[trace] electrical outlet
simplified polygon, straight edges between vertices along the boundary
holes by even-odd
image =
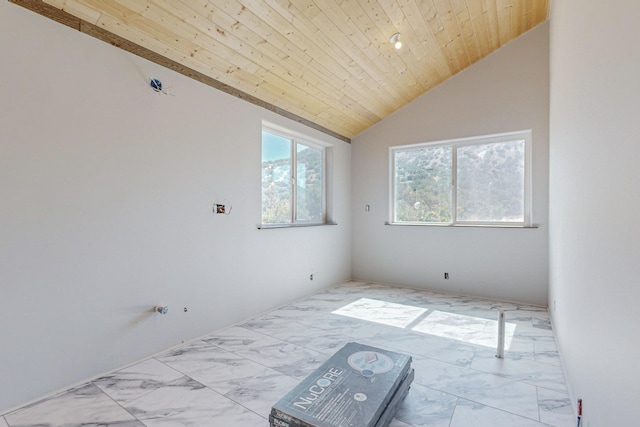
[[[185,313],[188,312],[188,309],[185,305],[184,310]]]
[[[445,280],[449,280],[449,273],[447,272],[444,273],[444,278]]]
[[[310,274],[310,276],[309,280],[312,281],[314,280],[314,274]]]

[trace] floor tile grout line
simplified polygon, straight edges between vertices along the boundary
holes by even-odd
[[[133,417],[136,420],[146,426],[146,422],[145,424],[143,420],[140,420],[137,416],[132,413],[125,407],[103,390],[99,387],[92,381],[90,383],[96,387],[112,401],[127,413]]]
[[[252,409],[239,402],[238,401],[233,399],[225,394],[221,395],[235,404],[241,406],[246,410],[255,414],[267,420],[268,422],[268,414],[265,418],[265,415],[260,414]],[[237,389],[237,388],[227,392],[229,393],[232,391]]]
[[[540,423],[542,422],[538,419],[530,418],[517,413],[513,412],[490,405],[482,403],[472,399],[470,399],[463,397],[457,397],[462,400],[463,400],[487,407],[497,411],[521,418],[527,420],[534,421]],[[459,403],[459,400],[456,405],[456,407]]]
[[[540,401],[539,390],[537,386],[536,389],[536,397],[537,405],[538,417],[538,421],[541,421],[540,403]]]
[[[460,397],[456,396],[456,401],[452,412],[449,421],[448,426],[451,427],[451,423],[453,422],[453,418],[455,414],[456,409],[458,406],[460,399]]]
[[[233,403],[240,406],[245,410],[253,413],[268,421],[268,417],[265,418],[265,416],[258,413],[239,402],[231,398],[224,393],[219,392],[210,386],[203,384],[196,380],[188,374],[177,369],[161,361],[160,362],[195,381]],[[233,354],[244,359],[260,365],[266,369],[273,370],[284,376],[294,379],[296,381],[301,381],[296,378],[281,372],[274,368],[248,358],[233,351],[227,350],[215,344],[206,343],[208,345],[229,353]],[[262,373],[262,372],[244,380],[243,382],[251,380]],[[226,393],[229,393],[243,386],[241,384]],[[280,340],[278,341],[287,342],[276,337],[271,337]],[[267,336],[269,335],[261,334]],[[205,342],[207,341],[201,340]]]
[[[247,407],[241,403],[234,400],[222,393],[216,390],[209,386],[203,385],[206,388],[214,392],[235,405],[237,405],[241,407],[245,410],[249,412],[253,413],[260,417],[264,419],[265,418],[264,416],[259,414],[253,410]],[[230,392],[234,390],[236,389],[229,391]],[[268,422],[268,416],[266,419],[267,419]]]

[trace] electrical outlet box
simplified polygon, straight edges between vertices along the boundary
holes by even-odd
[[[216,204],[215,206],[215,210],[216,214],[225,214],[226,212],[226,206],[223,204]]]

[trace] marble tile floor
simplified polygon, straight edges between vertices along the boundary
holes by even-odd
[[[346,342],[354,341],[412,355],[416,375],[407,398],[398,411],[390,427],[512,427],[573,426],[575,421],[547,312],[545,308],[359,282],[349,282],[235,325],[103,377],[0,417],[0,427],[52,426],[208,426],[267,427],[270,407]],[[506,347],[504,360],[496,358],[497,310],[506,311]]]

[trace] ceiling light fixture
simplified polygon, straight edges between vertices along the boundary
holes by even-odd
[[[402,42],[400,41],[401,35],[400,33],[394,33],[389,40],[396,50],[400,49],[402,46]]]

